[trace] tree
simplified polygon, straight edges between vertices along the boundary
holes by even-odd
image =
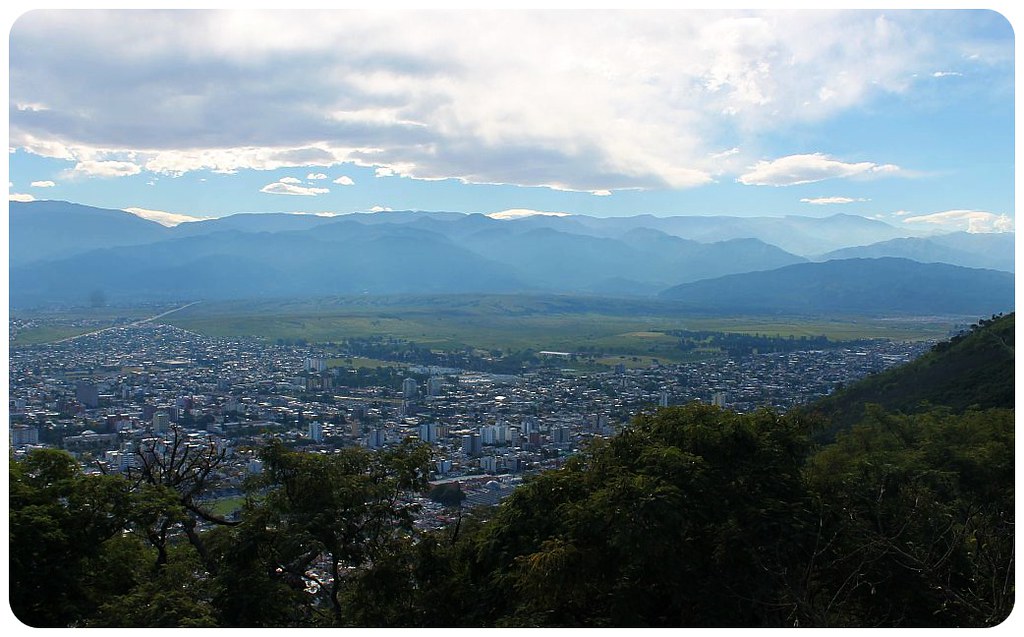
[[[413,532],[413,515],[418,507],[409,496],[425,489],[430,447],[406,443],[394,449],[372,452],[359,448],[347,448],[331,454],[315,454],[290,451],[279,442],[271,440],[261,453],[265,468],[262,479],[253,483],[248,503],[243,510],[243,522],[232,536],[233,542],[219,544],[222,558],[238,566],[243,555],[254,564],[257,583],[270,590],[306,591],[306,608],[291,621],[331,624],[346,624],[342,592],[355,573],[371,564],[382,564]],[[235,615],[232,625],[268,625],[266,616],[246,611]],[[239,590],[228,595],[238,601]]]
[[[137,519],[147,538],[157,551],[156,566],[166,565],[168,543],[174,528],[180,528],[201,557],[209,571],[216,572],[216,563],[210,556],[197,529],[200,520],[219,525],[233,525],[238,524],[207,511],[200,502],[200,497],[213,486],[217,469],[225,463],[226,451],[215,447],[212,443],[205,445],[192,445],[183,430],[172,426],[170,441],[152,439],[136,451],[139,467],[132,467],[125,473],[146,505],[139,508]]]
[[[89,585],[96,568],[103,566],[101,558],[108,541],[118,537],[129,522],[131,506],[130,484],[118,476],[85,476],[72,457],[65,452],[47,449],[31,451],[22,461],[10,461],[9,547],[10,551],[10,601],[13,612],[22,622],[35,627],[64,627],[80,622],[98,601],[96,593]]]
[[[1013,606],[1014,545],[1013,411],[996,409],[956,415],[944,408],[913,415],[889,414],[874,406],[864,421],[812,459],[807,476],[819,505],[822,550],[815,552],[815,573],[807,599],[816,625],[991,626],[1003,621]]]

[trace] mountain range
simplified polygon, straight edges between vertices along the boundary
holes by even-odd
[[[1012,308],[1013,234],[955,234],[909,237],[900,229],[877,220],[843,214],[826,217],[658,217],[650,215],[604,218],[581,215],[533,215],[503,220],[482,214],[406,211],[336,215],[251,213],[165,226],[130,213],[56,201],[10,202],[10,299],[12,306],[83,302],[97,291],[112,301],[199,298],[265,298],[328,295],[431,293],[561,293],[670,299],[708,309],[739,307],[722,294],[723,284],[763,311],[830,312],[848,306],[856,311],[973,314]],[[836,299],[850,294],[862,301],[836,304],[810,287],[808,276],[831,288]],[[912,302],[903,290],[912,285],[899,271],[929,280]],[[885,266],[869,267],[877,260],[854,257],[900,257],[877,261]],[[783,286],[787,293],[773,292],[773,286]]]

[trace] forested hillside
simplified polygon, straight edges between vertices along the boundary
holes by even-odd
[[[981,320],[969,330],[949,340],[937,344],[932,350],[909,364],[872,375],[821,400],[813,408],[821,411],[836,427],[847,427],[863,418],[866,404],[878,404],[886,409],[906,412],[919,411],[932,406],[944,406],[959,414],[971,406],[982,408],[1014,408],[1014,330],[1015,314],[1010,314]]]

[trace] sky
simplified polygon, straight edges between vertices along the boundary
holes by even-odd
[[[685,10],[545,11],[391,10],[277,11],[36,10],[12,17],[9,40],[9,199],[19,201],[58,199],[127,210],[167,223],[245,212],[339,213],[406,209],[470,212],[537,211],[612,216],[640,214],[757,216],[857,214],[910,228],[1004,232],[1014,228],[1014,44],[1012,24],[1000,13],[982,10],[869,10],[848,11],[689,11]]]

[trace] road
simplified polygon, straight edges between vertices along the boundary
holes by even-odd
[[[164,317],[175,312],[185,309],[200,302],[201,301],[194,301],[184,305],[174,308],[156,315],[135,321],[129,324],[128,327],[136,327],[141,325]],[[50,342],[56,344],[73,341],[80,338],[105,332],[123,326],[112,326]]]

